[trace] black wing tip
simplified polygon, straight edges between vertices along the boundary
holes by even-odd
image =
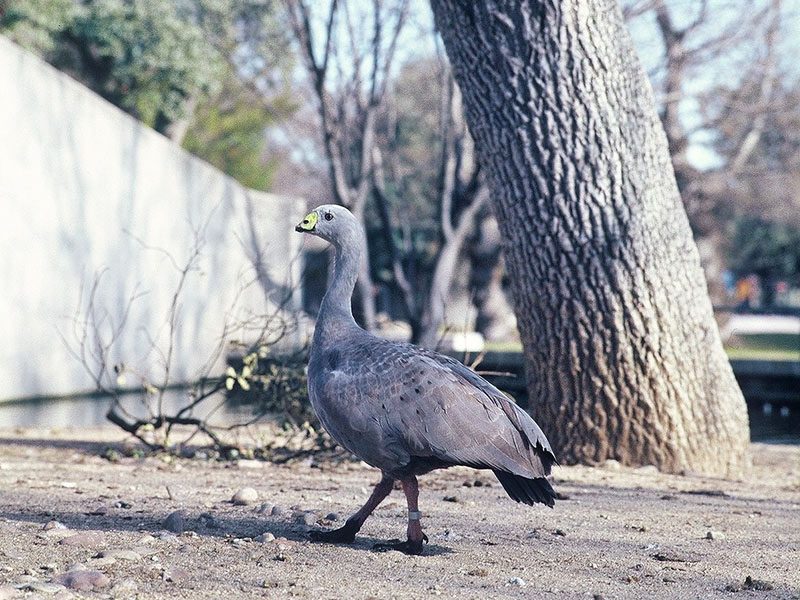
[[[528,478],[504,471],[493,470],[495,474],[508,495],[515,501],[529,505],[541,503],[553,509],[557,496],[556,492],[546,478]]]

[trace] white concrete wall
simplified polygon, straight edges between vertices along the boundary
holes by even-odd
[[[300,200],[247,191],[238,183],[135,120],[60,72],[0,36],[0,399],[76,392],[93,389],[93,382],[61,338],[74,342],[74,319],[81,316],[94,278],[102,272],[95,305],[108,316],[103,329],[122,321],[130,297],[137,296],[112,357],[153,376],[160,372],[160,351],[151,349],[153,338],[162,352],[168,349],[168,310],[180,276],[177,267],[186,264],[196,238],[201,241],[201,253],[180,298],[172,380],[191,380],[204,365],[218,343],[225,321],[266,311],[265,292],[259,284],[251,285],[234,301],[243,281],[255,281],[254,255],[261,251],[269,278],[281,284],[298,275],[300,237],[292,228],[302,217],[303,206]],[[233,331],[230,337],[245,338],[252,333]],[[235,316],[228,314],[235,303]]]

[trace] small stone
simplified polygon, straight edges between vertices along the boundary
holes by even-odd
[[[78,533],[64,538],[59,542],[63,545],[74,547],[92,548],[104,545],[104,539],[99,533],[93,532],[85,532],[83,533]]]
[[[312,526],[316,524],[318,518],[315,512],[296,512],[294,516],[295,522],[299,524],[303,524],[308,526]]]
[[[270,503],[262,503],[257,510],[258,513],[266,514],[270,514],[272,513],[273,505]]]
[[[132,504],[126,501],[117,501],[114,505],[115,508],[128,509],[132,508]]]
[[[23,589],[28,591],[37,592],[50,595],[59,593],[65,590],[65,586],[56,583],[38,582],[32,582]]]
[[[241,459],[237,461],[236,465],[238,468],[251,469],[260,469],[264,467],[264,463],[262,461],[250,459]]]
[[[338,513],[334,512],[329,512],[325,517],[326,520],[331,521],[336,521],[340,520],[340,516]]]
[[[110,580],[106,575],[99,571],[93,570],[72,570],[54,577],[53,582],[64,586],[70,589],[78,591],[91,591],[104,588],[110,584]]]
[[[557,529],[552,532],[553,535],[558,536],[564,537],[568,534],[563,530],[561,529]]]
[[[92,558],[87,562],[93,567],[103,567],[112,565],[117,562],[116,558],[112,557],[98,557],[96,558]]]
[[[247,487],[241,489],[235,493],[231,500],[234,505],[239,505],[241,506],[255,503],[258,499],[258,492],[252,488]]]
[[[68,530],[67,526],[56,520],[50,520],[43,526],[43,530],[47,531],[56,530]]]
[[[467,575],[472,576],[480,577],[484,577],[488,576],[488,570],[484,568],[476,568],[478,569],[474,569],[467,572]]]
[[[705,539],[710,540],[720,540],[725,539],[725,535],[720,531],[708,530],[705,535]]]
[[[446,496],[442,499],[447,502],[457,503],[461,502],[459,498],[456,496]]]
[[[773,590],[773,585],[768,582],[752,578],[752,577],[748,575],[743,583],[742,588],[746,590],[765,591]]]
[[[699,562],[700,560],[699,556],[693,553],[681,550],[669,549],[662,549],[651,556],[656,560],[664,562],[683,562],[692,563]]]
[[[618,460],[611,459],[607,459],[602,465],[605,469],[614,471],[618,471],[621,469],[621,465]]]
[[[659,472],[658,468],[654,465],[644,465],[636,469],[636,472],[640,474],[646,474],[650,475],[654,474],[658,474]]]
[[[271,512],[271,516],[282,516],[286,514],[287,513],[287,509],[278,505],[276,505],[272,507]]]
[[[142,556],[141,554],[133,550],[123,549],[111,549],[100,553],[98,557],[119,559],[117,560],[136,561],[141,560]]]
[[[270,532],[266,532],[254,538],[256,541],[262,543],[267,543],[271,542],[275,540],[275,535]]]
[[[511,585],[522,587],[526,586],[527,584],[525,580],[519,577],[513,577],[508,580],[508,584]]]
[[[182,534],[186,527],[186,522],[187,512],[184,510],[178,510],[169,514],[163,521],[162,526],[165,530],[178,534]]]

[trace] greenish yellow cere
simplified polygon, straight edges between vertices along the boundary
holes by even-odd
[[[314,229],[316,225],[318,220],[318,216],[316,212],[311,212],[303,219],[300,225],[301,228],[306,231],[310,231]]]

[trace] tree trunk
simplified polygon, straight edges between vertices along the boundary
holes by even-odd
[[[611,0],[529,0],[514,2],[432,0],[436,20],[464,97],[467,117],[481,163],[487,170],[495,201],[495,212],[506,240],[505,253],[526,361],[531,408],[563,463],[598,462],[612,458],[631,465],[652,464],[667,472],[692,471],[724,476],[738,476],[748,467],[748,427],[746,407],[721,344],[696,249],[675,182],[664,133],[655,110],[652,92],[636,57],[618,5]]]

